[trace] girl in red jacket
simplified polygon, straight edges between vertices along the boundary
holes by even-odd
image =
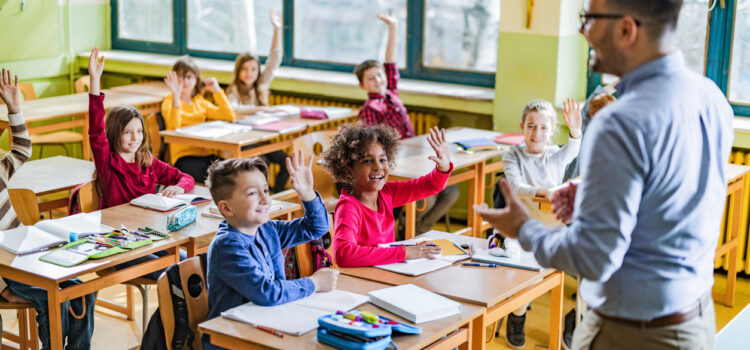
[[[138,110],[131,106],[114,106],[107,116],[105,125],[104,93],[100,93],[100,78],[103,70],[104,58],[98,56],[98,47],[92,50],[89,63],[90,84],[89,103],[89,138],[100,188],[102,193],[101,207],[106,208],[125,203],[146,193],[155,193],[157,184],[167,186],[161,193],[166,196],[184,193],[193,189],[194,181],[192,177],[154,157],[149,149],[148,135],[145,131],[144,119]]]
[[[429,159],[436,163],[436,167],[428,174],[412,180],[386,182],[390,171],[395,164],[395,158],[400,142],[400,134],[394,129],[384,125],[376,125],[368,127],[345,124],[332,139],[331,146],[324,156],[325,166],[337,181],[347,183],[349,187],[342,190],[334,215],[334,240],[333,244],[336,263],[342,267],[358,267],[403,262],[407,259],[424,258],[440,253],[440,248],[423,244],[412,246],[396,246],[382,247],[378,245],[393,242],[395,234],[393,208],[434,195],[443,190],[453,168],[449,147],[445,137],[445,130],[431,129],[427,140],[435,152]]]

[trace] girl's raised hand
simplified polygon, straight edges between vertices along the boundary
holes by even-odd
[[[11,77],[11,71],[3,68],[2,71],[2,77],[0,77],[0,96],[7,106],[8,114],[16,114],[20,112],[20,96],[21,94],[18,87],[18,78],[16,75],[12,81]]]
[[[88,65],[89,73],[89,86],[90,94],[95,95],[99,95],[100,91],[100,79],[103,72],[103,68],[105,60],[103,56],[99,56],[99,47],[94,47],[91,52]]]
[[[291,187],[299,194],[301,201],[308,202],[314,200],[317,196],[313,188],[313,177],[311,168],[313,159],[312,155],[309,154],[305,162],[302,151],[292,152],[292,157],[286,157],[286,164],[291,180]]]
[[[581,136],[582,120],[582,116],[579,104],[572,98],[569,98],[563,102],[564,112],[564,120],[570,131],[570,135],[574,138],[577,138]]]
[[[219,92],[220,88],[218,81],[213,77],[204,80],[204,86],[211,92]]]
[[[396,25],[398,22],[398,18],[397,20],[396,16],[391,13],[387,13],[383,12],[377,14],[378,19],[379,19],[385,23],[390,26]]]
[[[274,29],[278,29],[282,27],[282,21],[281,17],[278,12],[274,9],[270,9],[269,14],[270,12],[270,15],[271,23],[274,28]]]
[[[430,134],[426,139],[435,152],[435,156],[429,156],[428,158],[436,163],[438,171],[445,172],[450,171],[451,157],[449,143],[446,141],[445,130],[434,127],[430,130]]]
[[[172,93],[174,99],[179,99],[181,95],[183,83],[182,78],[178,76],[178,74],[174,71],[169,71],[164,79],[164,81],[167,86]]]

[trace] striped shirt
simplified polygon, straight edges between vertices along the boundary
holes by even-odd
[[[369,93],[368,98],[359,113],[359,119],[367,126],[379,124],[384,124],[395,128],[400,134],[403,139],[415,136],[415,132],[408,115],[407,116],[406,108],[398,96],[397,84],[399,79],[398,69],[395,63],[385,63],[384,65],[387,81],[387,90],[385,95],[374,93]]]
[[[32,155],[31,140],[25,122],[21,113],[7,115],[8,116],[12,138],[12,145],[10,151],[3,156],[0,160],[0,230],[8,230],[22,225],[11,204],[8,193],[8,184],[10,179],[21,165],[29,159]],[[4,290],[7,284],[0,278],[0,291]]]

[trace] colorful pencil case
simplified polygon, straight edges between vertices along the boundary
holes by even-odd
[[[197,213],[197,208],[193,205],[187,205],[167,215],[167,231],[176,231],[196,221]]]
[[[89,259],[100,259],[141,247],[152,243],[152,240],[148,238],[138,238],[134,236],[129,236],[132,238],[115,238],[120,236],[113,233],[103,235],[91,238],[83,238],[65,245],[60,248],[40,256],[39,260],[66,267],[77,265]],[[101,242],[105,242],[111,246],[104,246],[104,243],[97,243],[97,240]]]
[[[392,332],[407,334],[418,334],[422,332],[420,328],[408,325],[365,311],[357,311],[343,312],[339,311],[335,314],[323,316],[318,319],[317,339],[321,343],[329,345],[339,349],[352,350],[375,350],[387,348],[392,342],[391,336]]]

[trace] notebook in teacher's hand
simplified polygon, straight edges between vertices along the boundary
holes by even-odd
[[[110,226],[102,225],[95,219],[100,218],[96,213],[81,213],[60,219],[39,221],[32,226],[21,226],[10,230],[0,231],[0,247],[9,251],[15,254],[24,254],[47,248],[58,246],[69,242],[69,233],[84,234],[88,234],[110,232],[113,230]]]
[[[196,204],[206,202],[211,200],[211,198],[193,194],[181,194],[168,197],[157,194],[145,194],[128,202],[132,205],[163,212],[170,211],[189,204]]]
[[[369,292],[370,302],[375,305],[410,321],[417,324],[431,321],[455,315],[460,314],[462,308],[461,304],[432,292],[411,284],[406,284],[387,288]]]
[[[301,335],[318,327],[318,317],[342,311],[348,311],[368,301],[369,297],[340,290],[335,290],[330,292],[320,293],[315,293],[305,298],[292,302],[275,306],[260,306],[249,302],[220,313],[222,317],[257,326],[265,326],[281,332],[296,335]]]

